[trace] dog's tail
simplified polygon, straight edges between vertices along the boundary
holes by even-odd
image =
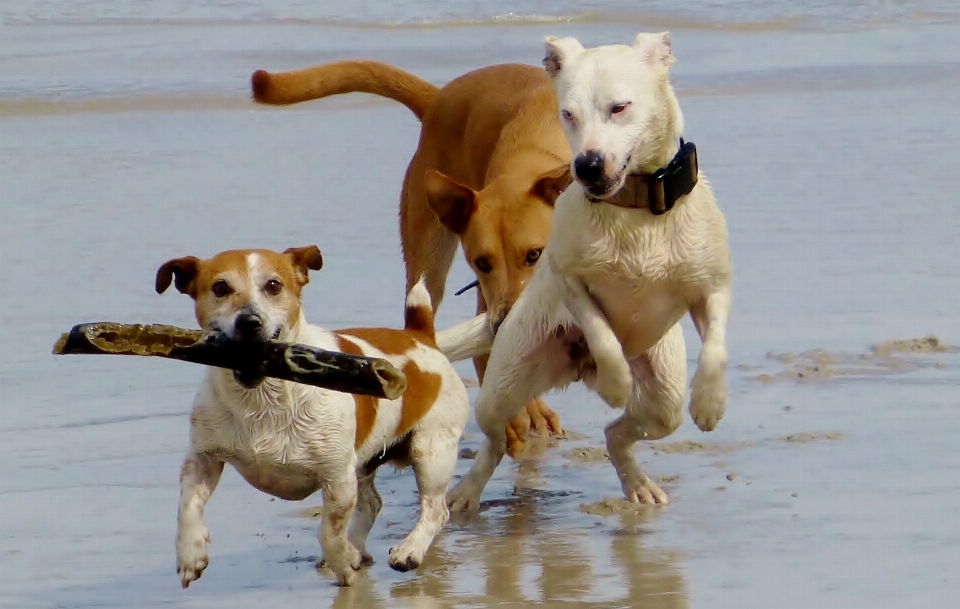
[[[358,92],[374,94],[389,98],[404,104],[421,120],[438,92],[439,88],[414,75],[393,66],[375,61],[361,60],[357,61],[341,61],[319,65],[300,70],[272,74],[262,70],[255,71],[251,78],[253,97],[257,102],[275,105],[286,105],[345,93]]]
[[[489,354],[493,343],[494,337],[486,313],[477,316],[473,319],[437,333],[436,340],[439,350],[452,362],[456,362],[477,357],[483,355]]]
[[[405,330],[417,332],[428,336],[435,340],[435,333],[434,316],[431,298],[422,277],[411,289],[406,297],[404,326]]]

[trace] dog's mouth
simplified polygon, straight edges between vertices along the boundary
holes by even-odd
[[[233,377],[236,382],[246,389],[251,390],[255,389],[262,384],[266,377],[258,371],[249,371],[233,370]]]
[[[250,390],[258,388],[264,381],[266,377],[259,369],[253,370],[233,370],[233,376],[234,380],[245,389]],[[268,338],[262,335],[244,336],[237,336],[233,339],[239,343],[256,344],[279,339],[282,328],[278,327]]]
[[[263,343],[272,340],[279,340],[283,328],[278,327],[272,334],[268,335],[264,333],[249,334],[245,334],[234,331],[231,340],[242,343]]]

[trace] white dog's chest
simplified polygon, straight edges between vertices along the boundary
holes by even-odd
[[[320,456],[315,445],[294,429],[263,425],[235,425],[222,430],[227,433],[217,434],[217,446],[213,452],[235,467],[248,483],[262,491],[286,500],[301,500],[320,488],[322,482],[318,470]]]
[[[307,497],[321,487],[325,473],[332,467],[343,467],[353,455],[353,443],[336,442],[337,437],[343,436],[344,420],[352,413],[340,413],[339,403],[327,400],[313,408],[302,403],[296,407],[285,399],[268,409],[238,403],[233,393],[213,395],[193,409],[191,420],[193,430],[192,435],[196,450],[213,454],[233,466],[252,486],[282,499],[297,500]]]
[[[295,501],[302,500],[320,489],[322,482],[314,471],[297,466],[279,464],[271,462],[249,462],[243,459],[233,458],[228,460],[248,483],[262,491],[285,500]]]
[[[629,280],[618,275],[599,274],[584,278],[589,293],[601,309],[621,343],[628,359],[632,359],[655,345],[661,338],[688,310],[686,302],[671,283],[663,279],[633,278]]]

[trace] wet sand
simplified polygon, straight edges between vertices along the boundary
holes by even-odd
[[[960,428],[959,207],[960,14],[952,2],[856,3],[721,2],[681,10],[662,0],[639,9],[625,0],[591,3],[494,2],[484,7],[407,2],[343,5],[293,3],[32,2],[12,0],[0,8],[0,260],[0,607],[541,607],[549,609],[584,607],[946,607],[960,594],[960,524],[960,454],[955,447]],[[168,258],[238,247],[321,246],[326,264],[304,293],[306,318],[329,327],[401,324],[403,276],[396,222],[399,185],[420,131],[416,119],[396,104],[357,95],[278,110],[250,104],[247,78],[256,69],[283,70],[352,56],[390,61],[440,84],[478,66],[504,61],[539,62],[544,34],[576,35],[586,44],[629,41],[639,29],[673,31],[676,83],[688,128],[728,222],[736,273],[734,314],[729,329],[729,407],[717,431],[702,435],[689,420],[672,437],[638,448],[638,458],[671,496],[667,507],[635,509],[620,503],[620,486],[603,448],[603,426],[616,415],[580,386],[548,396],[568,431],[566,440],[538,439],[520,462],[505,462],[489,486],[479,515],[453,519],[416,573],[396,574],[386,564],[387,551],[408,532],[418,508],[413,476],[385,469],[379,478],[385,506],[369,542],[376,562],[353,589],[339,590],[329,573],[317,572],[316,497],[295,504],[269,498],[228,470],[207,509],[212,563],[199,581],[183,592],[175,573],[174,542],[179,465],[187,440],[189,407],[202,371],[188,364],[131,358],[51,357],[52,342],[74,323],[103,320],[194,325],[189,298],[153,293],[155,269]],[[442,328],[471,316],[473,298],[448,296],[437,322]],[[468,470],[482,437],[471,421],[456,475]],[[691,373],[699,350],[695,331],[684,320]],[[449,280],[454,290],[472,278],[459,258]]]

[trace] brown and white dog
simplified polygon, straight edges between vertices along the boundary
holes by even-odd
[[[440,88],[396,67],[373,61],[341,61],[285,73],[255,72],[252,77],[253,96],[259,103],[290,104],[356,91],[381,95],[405,104],[423,123],[419,145],[407,169],[401,194],[400,231],[408,290],[423,276],[436,312],[444,296],[446,280],[459,242],[479,282],[478,313],[489,310],[489,321],[495,332],[524,288],[550,236],[554,202],[570,181],[570,150],[559,121],[559,110],[550,80],[541,68],[518,64],[494,65],[466,73]],[[560,419],[536,396],[506,428],[508,453],[515,458],[522,452],[529,429],[561,433]],[[486,355],[474,359],[479,378],[482,382],[487,360]]]
[[[404,371],[409,385],[400,400],[387,401],[268,378],[248,378],[228,370],[211,367],[197,393],[191,416],[190,449],[182,468],[176,547],[179,575],[184,588],[201,576],[209,561],[207,547],[209,537],[203,518],[204,508],[228,462],[254,487],[284,500],[302,500],[320,489],[323,494],[323,514],[319,536],[324,560],[343,585],[350,585],[361,565],[373,562],[364,544],[383,503],[373,482],[377,467],[386,462],[413,466],[421,499],[421,517],[408,537],[390,552],[389,565],[400,572],[416,568],[450,514],[443,499],[458,457],[457,446],[470,413],[467,393],[457,372],[436,346],[430,298],[422,283],[415,284],[408,294],[404,330],[369,328],[328,331],[305,322],[301,307],[301,289],[309,282],[308,271],[321,269],[322,257],[316,245],[277,252],[265,250],[227,250],[206,261],[189,256],[165,262],[157,272],[156,291],[162,294],[171,284],[194,299],[196,318],[203,330],[224,332],[236,340],[263,341],[271,338],[386,359]]]

